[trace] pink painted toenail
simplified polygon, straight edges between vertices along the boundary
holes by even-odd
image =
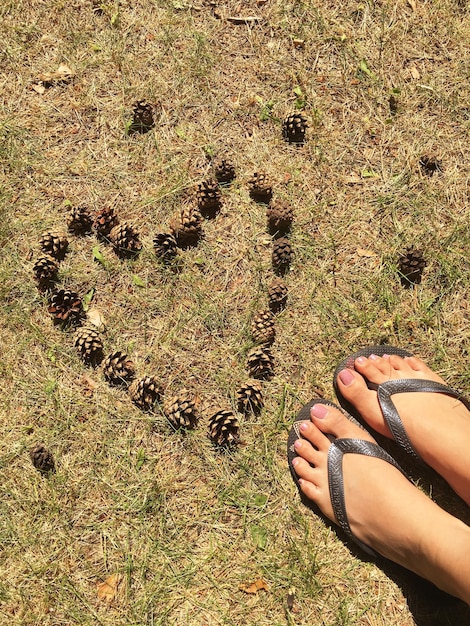
[[[299,427],[300,431],[305,432],[308,428],[308,423],[306,422],[302,422]]]
[[[298,465],[299,461],[299,459],[298,458],[294,458],[292,461],[292,466],[296,467],[294,466]]]
[[[351,370],[349,369],[344,369],[339,373],[339,377],[341,381],[345,386],[349,386],[354,380],[354,376]]]
[[[372,360],[376,360],[380,357],[376,356],[378,355],[372,354],[368,357]]]
[[[390,355],[386,354],[383,354],[382,357],[388,359],[386,358],[390,358]]]
[[[294,443],[294,447],[296,450],[300,449],[302,445],[302,441],[300,440],[296,440]]]
[[[366,357],[362,356],[361,356],[356,359],[356,362],[361,364],[366,363],[367,359]]]
[[[320,419],[324,418],[327,414],[329,409],[325,406],[320,404],[315,404],[311,409],[311,414],[315,417]]]

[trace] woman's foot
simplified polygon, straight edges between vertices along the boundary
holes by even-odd
[[[470,505],[470,473],[468,469],[468,456],[470,449],[470,412],[462,402],[444,394],[431,392],[412,392],[393,395],[392,400],[397,410],[409,439],[421,458],[447,480],[451,487]],[[339,372],[336,383],[340,392],[370,426],[386,437],[393,438],[391,433],[383,417],[376,391],[368,388],[366,380],[376,384],[395,379],[414,379],[429,380],[445,384],[443,380],[431,370],[418,357],[378,356],[372,354],[368,357],[361,356],[354,361],[354,369],[347,368]]]
[[[377,458],[355,454],[346,454],[343,459],[343,475],[346,511],[353,535],[382,555],[398,563],[433,582],[442,589],[470,603],[470,528],[441,509],[405,478],[401,472],[387,462]],[[325,433],[329,433],[338,438],[352,438],[374,441],[372,437],[350,421],[340,411],[330,406],[315,403],[311,411],[311,422],[304,422],[299,426],[303,437],[295,442],[294,447],[297,455],[292,462],[302,493],[317,505],[328,518],[337,523],[330,498],[328,471],[328,451],[331,444]]]

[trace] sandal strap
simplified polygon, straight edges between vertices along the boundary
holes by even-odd
[[[335,440],[331,445],[328,452],[328,473],[330,497],[334,514],[339,525],[346,534],[365,551],[374,557],[378,556],[377,552],[355,537],[352,532],[349,523],[346,508],[344,490],[344,484],[342,463],[344,455],[348,453],[361,454],[367,456],[374,457],[386,461],[396,468],[404,475],[403,471],[394,459],[384,450],[378,445],[374,443],[360,439],[344,438],[340,438]]]
[[[392,434],[395,441],[408,453],[415,459],[422,462],[422,459],[413,446],[407,434],[397,409],[392,399],[393,395],[399,393],[419,392],[440,393],[453,397],[461,401],[468,407],[468,403],[460,393],[445,385],[435,381],[416,379],[397,379],[387,381],[377,386],[377,394],[379,403],[385,420]]]

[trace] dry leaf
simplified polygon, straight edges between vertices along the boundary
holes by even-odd
[[[270,591],[269,590],[269,588],[266,582],[261,578],[262,579],[258,579],[248,586],[241,585],[239,589],[243,591],[246,593],[251,594],[255,594],[260,590]]]
[[[355,184],[362,183],[363,181],[361,177],[357,174],[353,172],[351,172],[347,177],[346,175],[345,182],[348,184]]]
[[[358,256],[365,257],[372,257],[376,256],[376,253],[374,251],[366,249],[361,248],[357,248],[356,253],[357,251]]]
[[[92,397],[97,384],[91,377],[86,374],[84,374],[80,379],[80,383],[83,387],[83,395],[88,398]]]
[[[409,72],[410,72],[412,78],[417,79],[419,79],[421,76],[419,70],[414,66],[413,66],[409,68]]]
[[[65,64],[61,64],[55,72],[47,72],[39,75],[38,78],[45,86],[49,86],[54,83],[61,82],[67,82],[71,79],[73,75],[73,71]]]
[[[95,326],[98,330],[103,331],[106,326],[104,317],[100,310],[96,308],[92,307],[87,310],[87,318],[89,322]]]
[[[46,89],[42,83],[38,84],[34,84],[32,85],[32,89],[36,91],[38,94],[42,95],[45,93]]]
[[[122,592],[124,579],[122,575],[116,573],[111,575],[103,582],[97,584],[97,593],[98,599],[103,601],[109,604]]]

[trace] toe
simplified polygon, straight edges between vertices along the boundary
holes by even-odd
[[[294,446],[296,453],[310,464],[316,465],[318,461],[318,449],[312,446],[310,442],[304,439],[298,439],[294,444]],[[324,439],[327,438],[321,433],[318,434]],[[315,428],[312,423],[309,428],[313,429]]]
[[[390,378],[387,374],[390,370],[390,360],[378,357],[378,358],[374,360],[361,356],[355,360],[354,365],[355,369],[366,379],[373,383],[379,384]]]
[[[369,434],[361,428],[352,422],[340,411],[336,408],[328,405],[315,405],[311,411],[311,415],[314,426],[315,426],[324,433],[328,433],[333,435],[337,438],[361,438],[373,441]]]

